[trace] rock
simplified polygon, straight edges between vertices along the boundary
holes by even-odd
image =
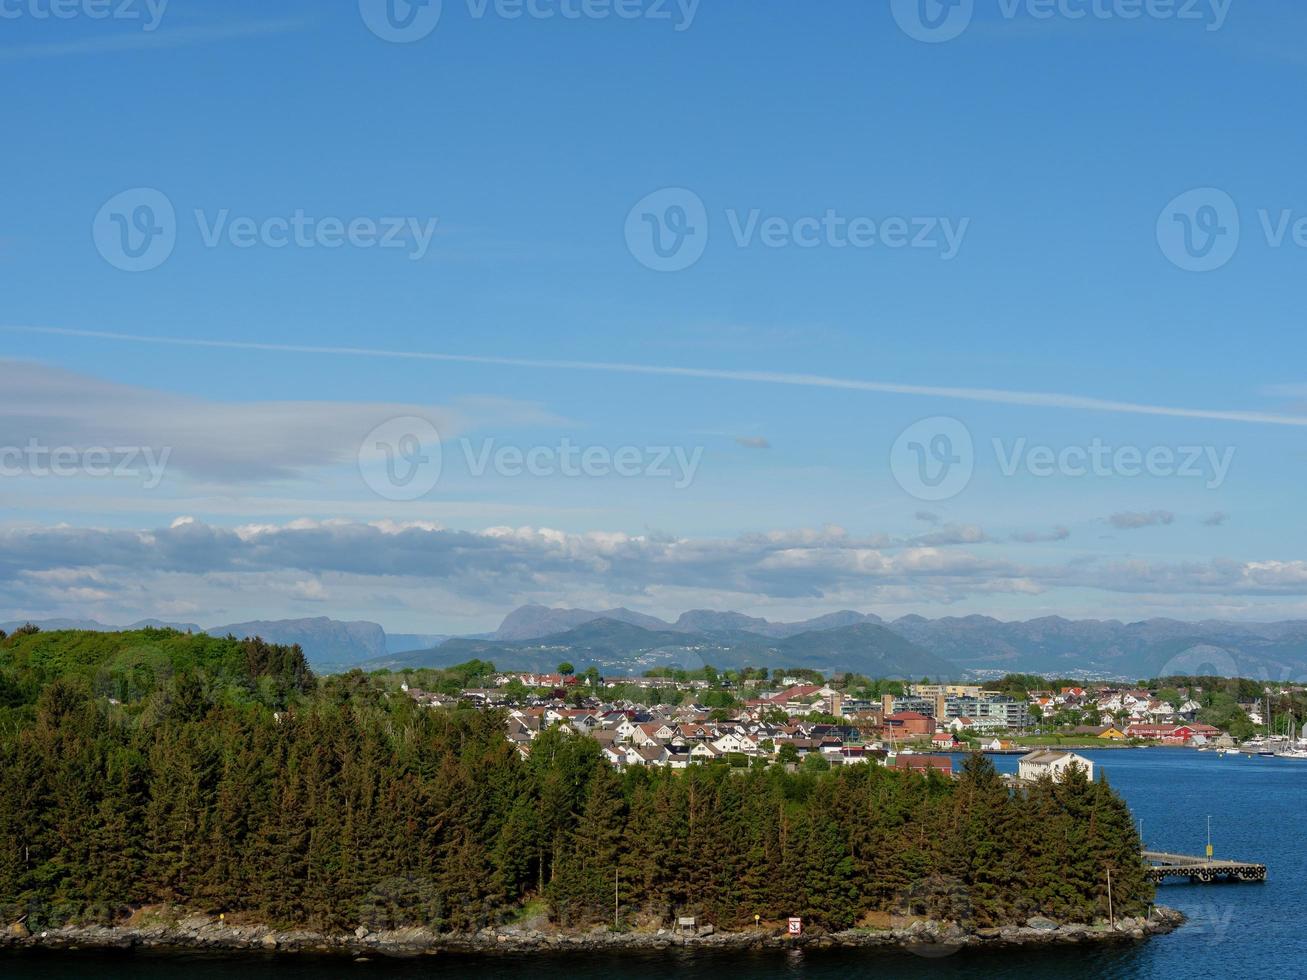
[[[268,934],[263,937],[261,944],[264,948],[271,949],[276,949],[278,945],[278,938],[273,934]]]
[[[24,939],[29,938],[31,934],[29,929],[23,922],[19,921],[14,923],[9,926],[9,933],[13,938]]]
[[[356,938],[361,940],[366,938],[370,934],[370,930],[363,926],[359,926],[353,931]]]
[[[1040,931],[1049,931],[1058,928],[1057,923],[1045,917],[1039,916],[1030,917],[1026,922],[1026,927],[1032,929]]]

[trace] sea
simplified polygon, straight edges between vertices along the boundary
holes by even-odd
[[[925,956],[903,951],[825,950],[741,952],[661,952],[581,955],[563,954],[464,957],[440,955],[413,960],[322,958],[297,956],[160,953],[0,953],[0,977],[16,980],[166,980],[298,980],[302,978],[399,978],[476,976],[479,980],[528,977],[532,980],[610,980],[614,977],[741,978],[959,977],[978,978],[1190,978],[1287,977],[1307,969],[1307,931],[1302,904],[1307,895],[1307,761],[1162,748],[1083,751],[1131,805],[1148,849],[1202,855],[1207,841],[1209,817],[1215,856],[1264,863],[1269,867],[1266,883],[1162,884],[1157,903],[1181,909],[1190,921],[1170,935],[1117,946],[961,951],[948,956]],[[1016,756],[996,757],[1000,771],[1016,771]]]

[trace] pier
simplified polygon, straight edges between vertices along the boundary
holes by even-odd
[[[1246,882],[1264,882],[1268,871],[1264,864],[1230,860],[1218,860],[1209,858],[1151,851],[1143,851],[1142,856],[1147,865],[1147,876],[1150,881],[1160,882],[1169,877],[1187,878],[1192,882],[1208,883],[1218,880]]]

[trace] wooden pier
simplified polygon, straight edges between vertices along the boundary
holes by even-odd
[[[1144,851],[1142,855],[1147,865],[1147,877],[1154,882],[1160,882],[1169,877],[1186,878],[1192,882],[1210,883],[1217,880],[1247,882],[1264,882],[1268,871],[1264,864],[1229,860],[1220,860],[1162,852]]]

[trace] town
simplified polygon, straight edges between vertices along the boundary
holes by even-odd
[[[774,763],[816,769],[871,763],[920,772],[953,773],[952,753],[971,751],[1022,755],[1019,778],[1028,780],[1076,762],[1093,775],[1092,762],[1065,749],[1157,744],[1222,751],[1256,751],[1267,743],[1259,737],[1240,743],[1264,721],[1261,701],[1239,701],[1235,692],[1190,686],[1144,688],[1105,684],[1024,688],[1036,678],[1017,674],[993,685],[883,682],[844,674],[828,680],[816,671],[778,671],[750,668],[729,672],[656,670],[645,676],[602,676],[593,668],[578,675],[567,662],[556,672],[499,672],[477,661],[447,671],[412,671],[390,676],[408,696],[429,707],[473,707],[503,711],[508,738],[526,757],[536,736],[552,728],[589,736],[600,744],[604,758],[615,767],[653,766],[677,769],[716,762],[741,767]],[[1215,716],[1230,719],[1225,728],[1199,719]]]

